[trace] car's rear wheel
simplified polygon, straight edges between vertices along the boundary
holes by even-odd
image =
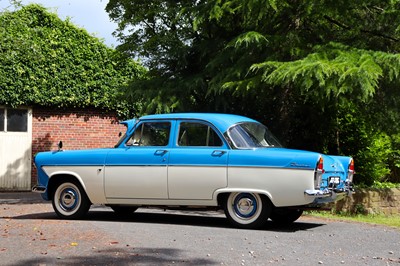
[[[299,219],[303,212],[304,211],[300,209],[282,208],[274,208],[271,213],[270,218],[274,223],[279,224],[285,225],[290,224]]]
[[[226,199],[224,208],[225,214],[228,220],[236,227],[241,228],[254,229],[262,227],[267,221],[271,210],[271,204],[267,197],[265,196],[253,193],[230,193]]]
[[[85,192],[79,183],[75,181],[68,181],[66,182],[60,182],[56,187],[54,191],[52,202],[53,207],[56,213],[60,218],[67,219],[78,219],[84,217],[87,213],[89,209],[91,204]]]

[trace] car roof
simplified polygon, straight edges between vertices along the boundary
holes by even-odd
[[[258,122],[254,120],[247,117],[232,114],[212,113],[171,113],[169,114],[161,114],[147,115],[139,118],[139,120],[160,120],[169,119],[178,120],[185,119],[183,120],[192,119],[196,119],[210,122],[222,132],[226,132],[228,128],[235,124],[242,122]]]

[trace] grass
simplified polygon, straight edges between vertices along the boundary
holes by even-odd
[[[393,227],[400,228],[400,215],[384,215],[380,214],[368,215],[357,214],[353,215],[345,214],[335,214],[328,212],[321,212],[309,211],[304,214],[309,216],[344,221],[359,222],[372,224],[383,225]]]

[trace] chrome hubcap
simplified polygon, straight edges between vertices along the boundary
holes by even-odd
[[[255,207],[252,200],[247,198],[244,198],[240,199],[237,205],[239,211],[242,215],[246,216],[253,212]]]
[[[60,206],[63,210],[68,211],[69,211],[75,208],[77,204],[78,198],[78,196],[74,190],[70,188],[63,190],[60,196]]]
[[[242,219],[250,219],[254,216],[257,211],[258,205],[257,206],[257,201],[252,194],[248,193],[242,193],[237,195],[234,199],[233,206],[236,216]]]

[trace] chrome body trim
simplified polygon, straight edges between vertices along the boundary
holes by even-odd
[[[32,192],[39,193],[43,193],[45,192],[47,188],[44,186],[35,186],[32,188]]]

